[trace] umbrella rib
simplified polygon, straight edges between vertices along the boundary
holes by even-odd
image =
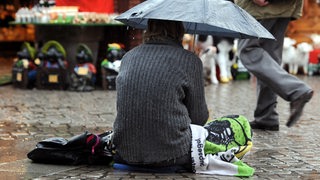
[[[204,3],[203,9],[204,7],[203,12],[203,16],[205,16],[201,19],[203,20],[205,20],[203,19],[207,17],[207,15],[206,15],[208,11],[208,7],[207,0],[203,0],[203,5]]]

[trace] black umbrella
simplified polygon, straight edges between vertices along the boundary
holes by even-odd
[[[146,29],[148,20],[153,19],[179,21],[183,22],[187,33],[194,34],[202,34],[220,36],[238,38],[262,38],[275,39],[260,23],[244,10],[230,1],[222,0],[148,0],[137,5],[115,18],[117,20],[131,27],[139,29]]]

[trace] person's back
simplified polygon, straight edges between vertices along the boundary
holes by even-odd
[[[160,164],[178,159],[184,156],[190,157],[191,136],[190,123],[202,125],[208,120],[208,112],[204,96],[204,88],[202,76],[202,64],[199,58],[195,54],[183,49],[182,45],[170,38],[165,38],[164,40],[155,42],[151,40],[133,49],[126,54],[121,61],[121,68],[116,82],[117,92],[117,116],[114,125],[114,143],[117,149],[117,153],[126,163],[131,164],[143,165]]]

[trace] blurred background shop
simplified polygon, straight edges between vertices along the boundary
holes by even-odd
[[[66,51],[66,58],[69,63],[69,68],[75,65],[76,48],[79,43],[83,43],[89,47],[92,51],[92,60],[94,65],[99,66],[101,62],[106,56],[109,43],[119,43],[127,51],[141,42],[141,30],[133,30],[113,20],[118,14],[125,11],[133,6],[142,2],[144,0],[132,0],[128,1],[118,0],[79,0],[75,1],[63,0],[2,0],[0,3],[0,74],[10,73],[13,61],[24,42],[30,43],[38,51],[47,41],[54,40],[60,43]]]
[[[106,57],[111,44],[118,44],[125,51],[129,50],[142,42],[142,30],[138,30],[132,29],[114,20],[117,15],[144,1],[145,0],[79,0],[75,1],[65,0],[0,0],[0,79],[10,78],[12,66],[17,55],[17,52],[21,50],[22,45],[27,42],[38,52],[46,42],[53,40],[56,41],[63,46],[66,52],[66,59],[70,67],[74,67],[76,64],[77,49],[79,44],[83,43],[91,50],[92,62],[99,72],[101,64]],[[316,64],[319,69],[320,39],[320,0],[305,0],[303,17],[301,19],[291,22],[287,31],[287,36],[295,40],[295,45],[304,42],[311,44],[319,53],[315,54],[316,59],[311,62]],[[101,85],[101,80],[97,79],[98,84]]]

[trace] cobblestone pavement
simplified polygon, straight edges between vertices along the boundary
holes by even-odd
[[[10,85],[0,86],[0,179],[37,179],[41,180],[52,179],[239,179],[234,177],[201,175],[188,173],[164,174],[142,173],[119,171],[106,166],[92,166],[82,165],[78,166],[46,165],[33,163],[26,157],[27,153],[35,147],[35,143],[46,138],[55,136],[68,138],[81,133],[87,130],[93,133],[100,133],[111,129],[116,114],[115,105],[115,91],[108,91],[98,90],[84,93],[65,91],[27,90],[15,89]],[[319,109],[320,103],[320,76],[311,77],[298,76],[309,84],[315,91],[314,98],[306,105],[304,113],[297,125],[288,129],[285,124],[289,114],[289,103],[279,98],[278,108],[281,120],[280,132],[254,130],[253,147],[252,152],[245,157],[244,162],[255,168],[256,172],[250,179],[320,179],[320,159],[319,155],[320,123]],[[252,80],[234,81],[228,84],[212,85],[206,87],[207,102],[210,110],[210,114],[212,118],[230,114],[241,114],[252,120],[255,98],[255,83],[253,78]]]

